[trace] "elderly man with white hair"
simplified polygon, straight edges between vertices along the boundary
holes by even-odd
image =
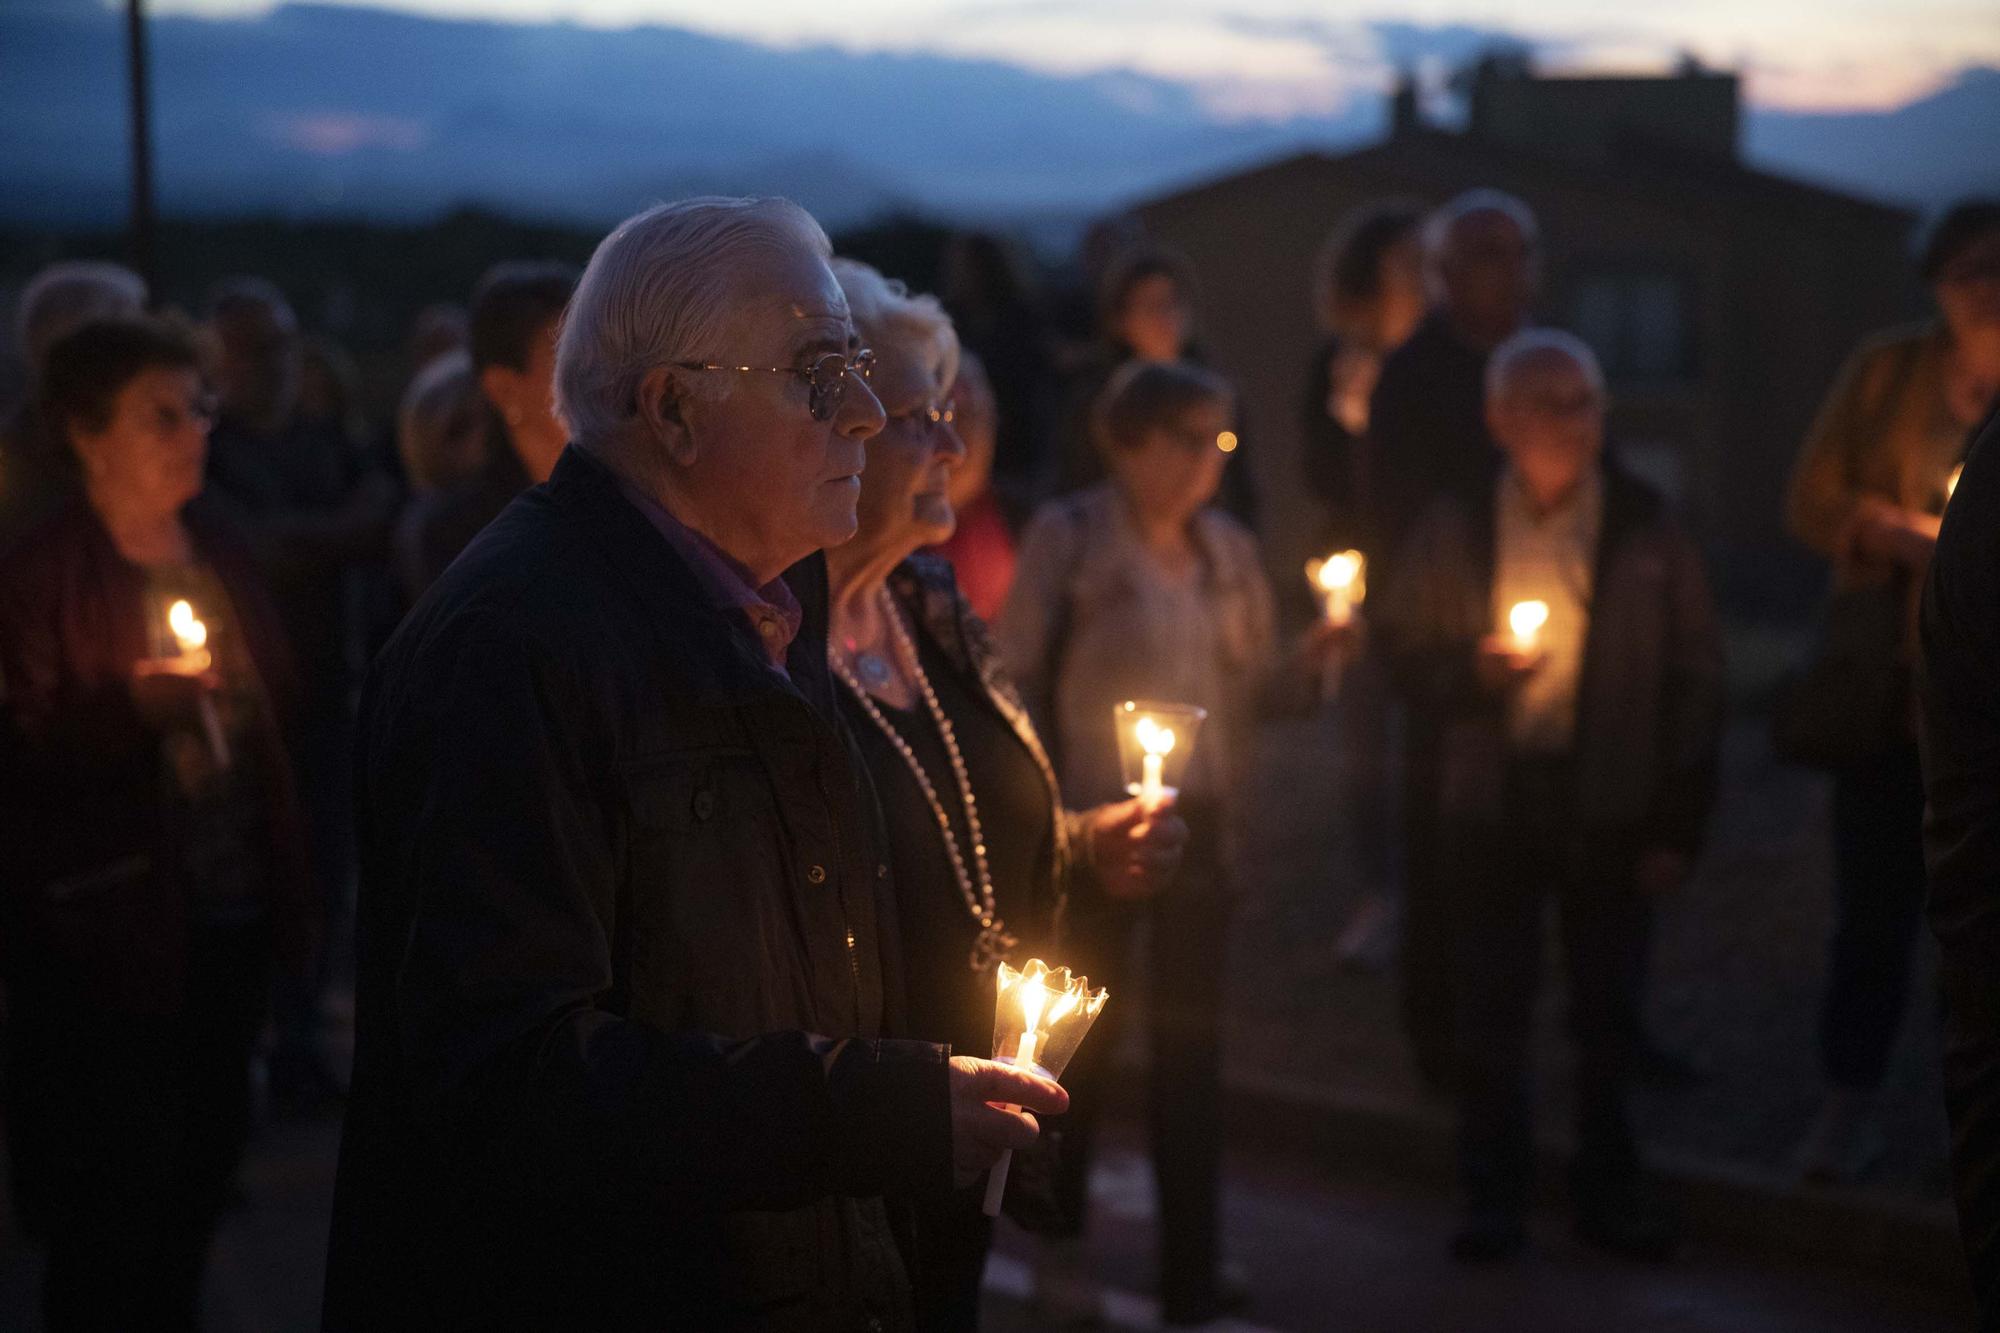
[[[1675,1249],[1677,1228],[1646,1185],[1626,1108],[1648,905],[1687,876],[1714,796],[1722,701],[1721,645],[1699,552],[1658,495],[1603,458],[1605,389],[1591,350],[1566,332],[1532,329],[1499,345],[1487,370],[1486,417],[1506,462],[1480,497],[1439,499],[1420,521],[1376,609],[1393,663],[1441,728],[1434,768],[1424,774],[1440,791],[1441,872],[1457,889],[1459,1156],[1468,1217],[1452,1248],[1466,1262],[1508,1258],[1523,1247],[1533,1159],[1529,1089],[1530,1047],[1547,903],[1553,899],[1560,922],[1576,1063],[1577,1153],[1571,1168],[1580,1237],[1617,1253],[1658,1260]]]
[[[94,320],[139,315],[146,307],[147,289],[142,277],[121,265],[104,261],[59,261],[38,271],[23,288],[16,309],[15,337],[26,366],[25,398],[0,433],[0,551],[54,510],[75,488],[64,440],[43,422],[37,402],[44,365],[51,349],[66,336]]]
[[[629,218],[601,244],[577,288],[557,346],[556,393],[573,439],[548,481],[517,498],[424,596],[375,664],[363,698],[358,764],[362,851],[356,1069],[340,1167],[324,1320],[330,1329],[899,1329],[914,1319],[890,1204],[970,1183],[1006,1149],[1033,1143],[1034,1118],[989,1103],[1059,1113],[1068,1099],[1054,1083],[893,1034],[903,1029],[893,904],[872,801],[839,718],[827,654],[828,580],[820,550],[853,535],[865,445],[885,421],[820,227],[786,200],[699,199]]]

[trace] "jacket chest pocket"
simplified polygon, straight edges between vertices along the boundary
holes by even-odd
[[[763,1012],[767,990],[759,982],[776,966],[782,972],[796,948],[783,894],[787,838],[769,778],[757,756],[749,749],[715,748],[648,755],[622,765],[629,823],[629,916],[620,934],[628,934],[633,1014],[673,1026],[733,1016],[739,1020]]]

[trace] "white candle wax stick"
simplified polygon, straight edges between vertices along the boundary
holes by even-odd
[[[1005,1149],[991,1171],[983,1211],[987,1217],[999,1217],[1011,1163],[1012,1149]],[[1037,1043],[1037,1035],[1032,1031],[1024,1032],[1016,1055],[1011,1063],[1018,1069],[1033,1072],[1033,1057]],[[1017,1104],[1007,1104],[1006,1109],[1017,1112],[1021,1109]]]
[[[1164,792],[1163,771],[1164,755],[1148,752],[1142,758],[1142,777],[1140,795],[1148,804],[1158,804],[1163,798]]]
[[[227,769],[231,764],[231,751],[212,695],[205,693],[200,696],[198,708],[205,735],[214,761],[218,769]]]

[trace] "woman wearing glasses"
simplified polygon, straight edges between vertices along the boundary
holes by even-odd
[[[959,351],[951,324],[933,297],[914,297],[864,264],[834,261],[860,337],[877,353],[869,383],[888,414],[884,430],[869,442],[855,539],[826,553],[833,599],[829,655],[844,689],[842,701],[880,799],[896,893],[913,1034],[977,1056],[990,1052],[997,960],[1047,952],[1060,905],[1086,865],[1094,882],[1149,885],[1172,873],[1185,832],[1176,818],[1145,820],[1135,800],[1080,812],[1064,810],[1049,759],[946,562],[916,552],[952,534],[949,478],[964,456],[944,393],[954,380]],[[923,1211],[915,1275],[921,1327],[959,1329],[977,1326],[979,1282],[992,1227],[981,1211],[983,1181]]]
[[[248,1055],[263,1018],[273,952],[299,967],[305,959],[301,842],[272,701],[290,680],[274,616],[248,563],[199,499],[210,414],[189,338],[161,321],[131,318],[88,323],[52,348],[41,383],[43,416],[78,461],[81,493],[0,561],[0,845],[8,849],[7,892],[0,904],[11,1018],[6,1120],[19,1206],[50,1243],[43,1304],[49,1328],[194,1328],[204,1258],[249,1132]]]

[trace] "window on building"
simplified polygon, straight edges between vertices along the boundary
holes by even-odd
[[[1697,370],[1689,283],[1673,275],[1642,272],[1619,272],[1588,275],[1576,287],[1572,310],[1572,329],[1596,351],[1607,377],[1615,381],[1670,381],[1690,379]]]

